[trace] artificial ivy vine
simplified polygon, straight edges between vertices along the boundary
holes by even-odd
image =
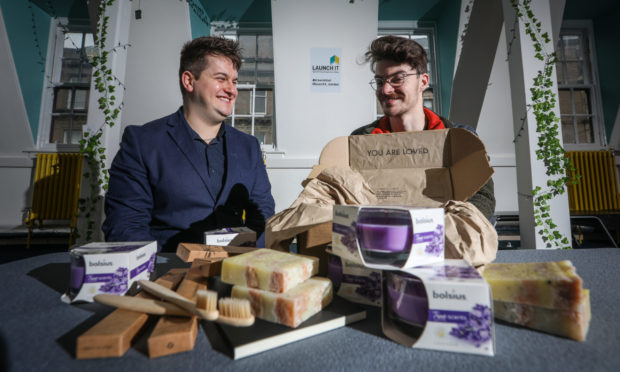
[[[552,74],[557,60],[555,52],[549,53],[544,47],[551,41],[548,33],[541,30],[541,22],[537,20],[530,6],[530,1],[511,0],[511,4],[515,10],[518,18],[524,23],[525,32],[531,39],[536,52],[535,57],[544,63],[543,69],[538,71],[530,91],[532,104],[528,105],[528,110],[532,109],[536,120],[536,130],[538,137],[536,153],[538,160],[543,161],[548,178],[546,188],[537,185],[532,191],[534,210],[534,217],[538,232],[548,248],[554,248],[571,249],[571,244],[567,237],[562,235],[551,217],[549,202],[552,198],[565,192],[565,186],[571,183],[576,183],[580,176],[575,174],[575,170],[565,152],[559,139],[558,118],[553,111],[557,101],[553,88]]]
[[[116,88],[123,85],[112,73],[111,69],[108,65],[108,57],[110,52],[114,52],[116,48],[105,50],[108,31],[109,17],[106,13],[107,8],[113,4],[115,0],[103,0],[99,3],[97,27],[94,39],[96,53],[91,62],[94,71],[93,76],[94,87],[100,95],[98,102],[98,108],[104,115],[104,123],[94,132],[84,131],[84,138],[80,140],[80,151],[84,156],[87,168],[84,174],[84,179],[89,181],[90,188],[89,195],[79,200],[80,205],[79,212],[87,221],[86,232],[86,241],[92,241],[95,226],[94,216],[97,211],[97,207],[102,198],[101,190],[107,190],[109,177],[105,162],[106,158],[105,149],[101,141],[104,126],[113,127],[122,107],[122,102],[118,104],[115,94]]]

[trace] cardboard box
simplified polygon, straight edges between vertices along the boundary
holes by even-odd
[[[227,257],[252,251],[257,248],[251,247],[223,246],[215,245],[207,245],[192,243],[180,243],[177,247],[176,255],[185,262],[193,262],[194,260],[199,258],[204,259],[223,259]]]
[[[436,207],[449,200],[466,201],[478,191],[491,177],[494,172],[488,161],[484,145],[480,139],[470,131],[459,128],[452,129],[339,137],[327,143],[320,156],[318,165],[314,167],[308,178],[314,178],[323,170],[331,166],[344,165],[360,172],[375,192],[380,205],[413,205],[421,207]]]
[[[401,344],[409,347],[477,354],[493,356],[495,351],[492,300],[490,288],[475,268],[463,260],[445,260],[444,262],[398,271],[384,271],[382,277],[383,300],[382,305],[382,330],[387,337]]]
[[[70,251],[71,265],[69,291],[61,296],[63,302],[71,303],[78,301],[92,302],[95,295],[100,294],[109,294],[124,295],[132,286],[134,282],[143,279],[149,279],[155,268],[157,249],[157,242],[97,242],[74,248]]]
[[[297,252],[302,255],[313,256],[319,258],[319,270],[318,275],[322,276],[326,276],[328,271],[328,256],[326,251],[332,241],[332,222],[327,222],[313,227],[308,230],[297,235]]]
[[[444,208],[424,208],[389,206],[334,205],[333,212],[332,247],[333,253],[350,261],[359,263],[367,267],[383,270],[412,267],[437,262],[443,261],[445,248],[444,225]]]
[[[247,227],[229,227],[216,230],[205,231],[205,245],[218,245],[225,246],[229,245],[234,246],[256,246],[256,232]]]

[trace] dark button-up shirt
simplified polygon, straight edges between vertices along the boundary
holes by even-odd
[[[226,125],[222,123],[216,137],[208,144],[192,129],[187,121],[183,118],[197,152],[205,155],[199,160],[207,170],[209,189],[213,192],[216,199],[219,198],[220,193],[224,184],[226,175],[225,134],[225,129]]]

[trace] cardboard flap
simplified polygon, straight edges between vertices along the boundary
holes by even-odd
[[[451,172],[453,191],[453,200],[465,201],[472,197],[491,177],[494,172],[489,163],[483,142],[473,133],[465,129],[457,128],[449,129],[445,156],[448,160]]]
[[[349,152],[348,148],[349,136],[341,136],[343,137],[338,137],[330,141],[324,148],[321,152],[319,159],[319,163],[321,166],[328,167],[332,166],[341,165],[349,166]]]
[[[302,181],[302,186],[305,187],[311,179],[315,178],[324,170],[332,166],[341,165],[349,166],[348,138],[346,135],[341,137],[337,137],[329,142],[323,149],[319,157],[319,165],[314,165],[311,171],[304,181]]]

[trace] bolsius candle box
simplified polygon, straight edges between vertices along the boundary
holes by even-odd
[[[367,267],[385,270],[410,267],[443,261],[444,257],[444,210],[440,208],[424,208],[389,206],[334,205],[333,211],[332,246],[333,253],[347,260],[360,263]]]
[[[109,294],[124,295],[131,287],[134,282],[143,279],[149,279],[154,271],[157,251],[157,242],[97,242],[74,248],[70,251],[71,267],[69,290],[60,298],[65,302],[70,303],[78,301],[92,302],[96,294]]]
[[[476,269],[463,260],[446,260],[442,262],[402,270],[384,271],[382,277],[383,298],[382,303],[382,332],[389,338],[403,345],[410,347],[494,356],[495,350],[491,292],[489,286]]]
[[[332,281],[334,292],[336,295],[352,302],[379,307],[381,306],[381,270],[368,268],[360,264],[342,258],[327,251],[327,259],[328,271],[327,276]]]
[[[256,232],[247,227],[229,227],[216,230],[205,231],[205,245],[215,245],[224,246],[228,245],[239,246],[256,246]]]

